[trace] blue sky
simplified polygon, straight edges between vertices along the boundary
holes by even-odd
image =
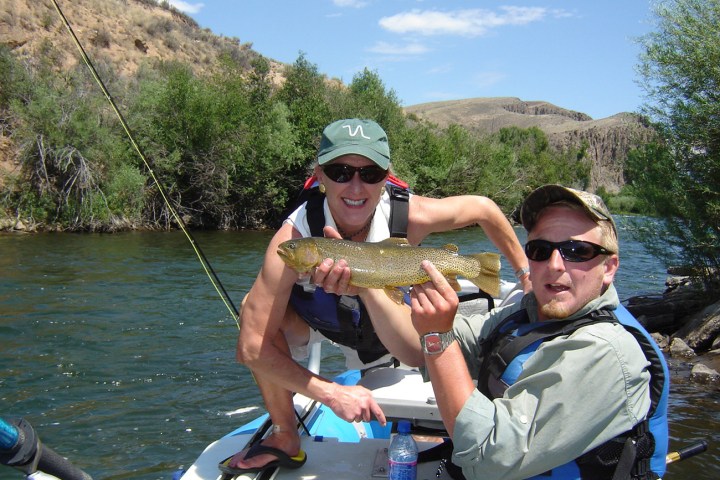
[[[394,90],[403,107],[428,102],[479,97],[517,97],[525,101],[540,100],[585,113],[596,119],[627,111],[637,111],[645,100],[635,70],[640,49],[635,39],[652,29],[651,0],[520,0],[507,2],[446,0],[204,0],[170,0],[171,4],[193,17],[202,28],[252,44],[254,50],[267,57],[286,63],[294,63],[300,52],[324,74],[347,83],[366,67],[377,72],[387,88]]]

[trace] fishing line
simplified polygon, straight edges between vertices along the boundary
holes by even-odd
[[[190,243],[206,274],[239,328],[238,311],[225,288],[200,247],[188,229],[186,225],[172,204],[166,192],[137,142],[135,140],[123,116],[98,73],[56,0],[51,0],[80,53],[83,60],[108,101],[119,120],[133,147],[141,158],[171,214]]]

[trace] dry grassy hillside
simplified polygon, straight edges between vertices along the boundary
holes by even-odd
[[[551,127],[564,128],[568,125],[593,120],[588,116],[582,113],[567,110],[545,102],[525,102],[517,98],[509,97],[497,97],[493,98],[478,98],[428,103],[411,106],[406,108],[407,113],[426,118],[442,126],[453,124],[463,125],[476,131],[489,132],[495,132],[504,127],[515,126],[526,128],[534,126],[542,127],[544,131]]]
[[[565,109],[546,102],[526,101],[511,97],[479,98],[421,104],[404,108],[407,113],[443,126],[457,124],[477,133],[493,133],[504,127],[515,126],[523,128],[538,127],[547,134],[551,145],[558,149],[577,148],[584,143],[588,146],[587,153],[593,164],[589,189],[595,192],[600,186],[611,192],[617,192],[625,184],[622,168],[624,160],[631,149],[649,140],[653,133],[637,114],[621,113],[604,119],[594,120],[585,114]]]
[[[109,60],[118,75],[132,75],[143,62],[155,60],[175,60],[192,65],[198,72],[210,70],[221,53],[229,52],[237,58],[241,58],[248,67],[253,57],[258,54],[251,49],[252,43],[241,43],[239,39],[217,36],[207,29],[202,29],[189,17],[169,7],[163,8],[151,0],[58,0],[59,5],[86,50],[93,59]],[[32,59],[41,57],[47,49],[47,42],[61,47],[62,56],[60,60],[65,67],[75,64],[79,59],[78,51],[50,0],[3,0],[0,4],[0,42],[9,45],[22,58]],[[273,67],[278,71],[282,65],[274,63]]]

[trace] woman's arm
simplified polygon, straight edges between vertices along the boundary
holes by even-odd
[[[277,247],[281,242],[298,235],[289,224],[284,224],[272,239],[267,249],[263,266],[242,307],[240,330],[237,346],[237,359],[251,369],[256,378],[260,377],[293,392],[298,392],[326,404],[340,417],[348,421],[376,418],[384,425],[385,421],[384,414],[369,390],[359,386],[342,386],[313,373],[293,360],[290,354],[284,330],[290,326],[290,319],[287,313],[289,299],[292,287],[297,279],[297,274],[286,266],[277,254]]]

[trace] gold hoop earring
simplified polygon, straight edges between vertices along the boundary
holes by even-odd
[[[318,188],[320,193],[325,194],[326,192],[326,188],[324,184],[320,183]]]

